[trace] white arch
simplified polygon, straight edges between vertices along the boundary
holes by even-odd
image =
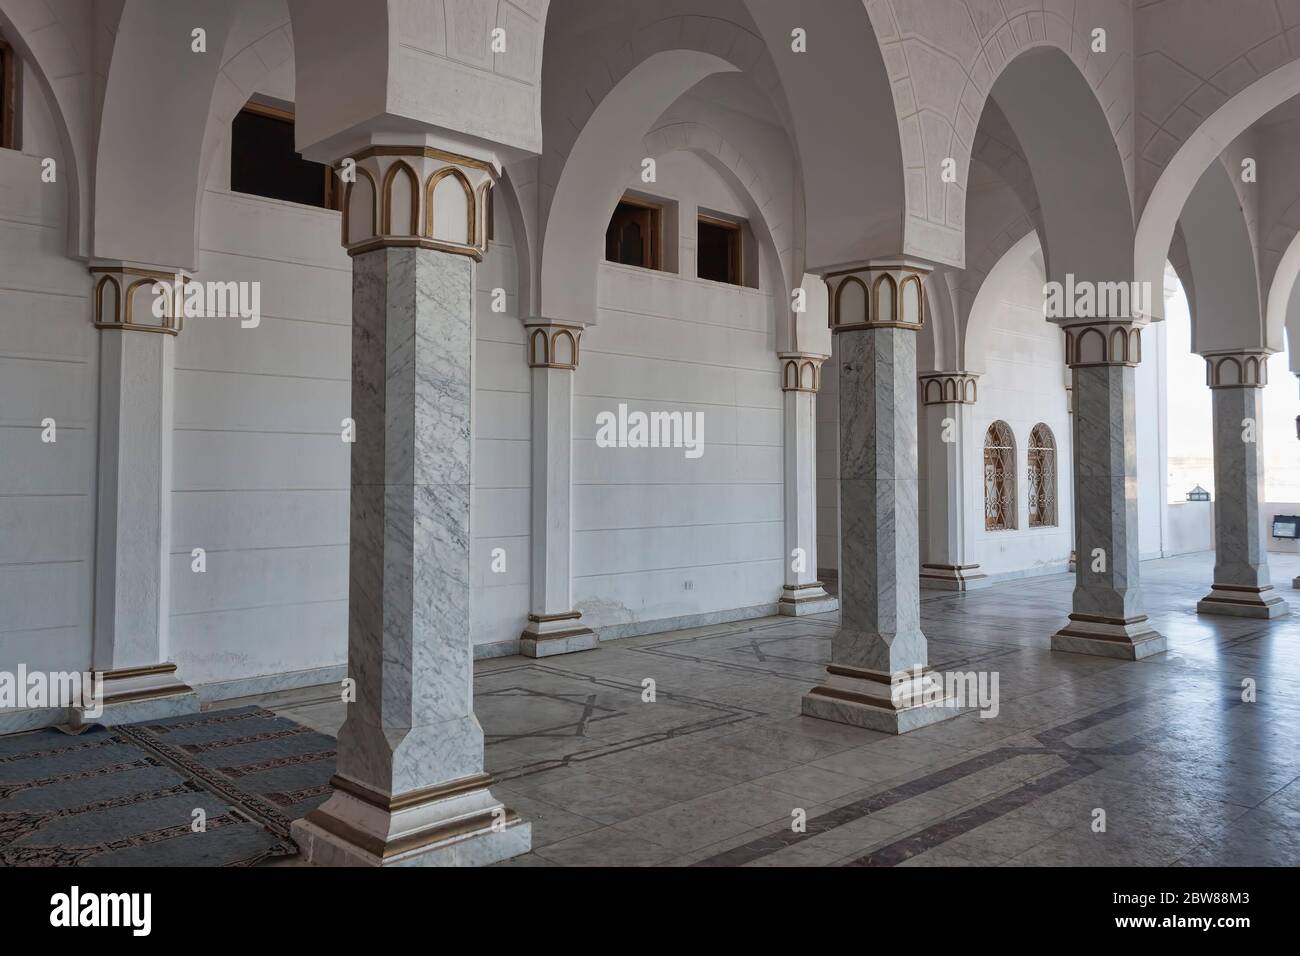
[[[596,108],[570,152],[551,203],[541,252],[540,307],[546,317],[592,324],[597,319],[596,265],[603,257],[602,246],[606,222],[630,174],[640,168],[647,117],[657,117],[690,88],[710,74],[736,71],[738,67],[713,55],[691,50],[672,50],[653,54],[632,69]]]
[[[221,54],[199,56],[191,51],[189,43],[176,43],[175,36],[189,37],[195,23],[204,23],[210,51],[223,51],[239,6],[232,4],[215,7],[200,0],[174,0],[162,6],[142,0],[127,0],[116,38],[105,91],[95,181],[105,187],[96,189],[92,253],[99,258],[192,269],[197,266],[198,233],[204,139],[221,63]],[[160,137],[167,143],[164,163],[157,162]]]
[[[703,158],[744,203],[749,224],[763,253],[769,260],[776,287],[772,290],[778,315],[790,315],[790,321],[777,324],[777,351],[796,349],[797,332],[794,314],[785,307],[793,280],[792,246],[793,239],[788,221],[769,205],[776,196],[753,164],[718,131],[703,123],[692,121],[675,121],[657,127],[644,138],[644,155],[658,158],[676,150],[686,150]]]
[[[1254,251],[1232,181],[1221,163],[1211,163],[1187,199],[1180,220],[1188,261],[1198,294],[1196,306],[1192,313],[1192,349],[1197,352],[1234,348],[1280,347],[1281,342],[1271,343],[1261,314],[1258,276]]]
[[[1005,68],[990,94],[1004,113],[1025,152],[1041,206],[1043,257],[1048,280],[1064,282],[1067,274],[1089,281],[1129,281],[1131,271],[1129,252],[1133,238],[1133,206],[1124,165],[1096,95],[1074,62],[1059,50],[1042,46],[1021,54]]]
[[[822,0],[796,4],[785,0],[743,0],[770,54],[771,74],[764,82],[781,90],[789,106],[788,131],[800,164],[806,216],[806,258],[808,271],[822,273],[839,266],[902,253],[946,261],[942,250],[954,243],[949,236],[936,243],[929,224],[913,222],[906,197],[924,186],[909,185],[904,171],[904,145],[898,138],[890,74],[863,0]],[[792,30],[804,29],[809,45],[807,55],[791,55]]]
[[[1164,266],[1176,224],[1191,193],[1207,168],[1248,128],[1267,113],[1300,92],[1300,60],[1294,60],[1269,73],[1229,99],[1189,136],[1162,171],[1142,212],[1136,233],[1133,270],[1137,281],[1151,282],[1153,288],[1161,288]],[[1156,318],[1163,318],[1163,299],[1158,295],[1153,302]]]
[[[34,81],[40,88],[50,109],[64,159],[60,177],[67,191],[68,240],[70,256],[83,257],[89,253],[91,214],[91,144],[98,127],[98,116],[93,113],[92,78],[88,68],[90,50],[79,48],[78,42],[87,47],[95,28],[111,29],[116,24],[96,22],[101,15],[107,20],[112,16],[107,4],[95,9],[95,22],[75,24],[66,23],[45,1],[0,0],[0,30],[18,52],[26,68],[26,80]],[[72,31],[78,28],[81,32],[74,42]],[[80,71],[69,73],[69,67],[80,66]]]
[[[1297,281],[1300,276],[1300,232],[1291,240],[1278,265],[1275,276],[1267,295],[1265,322],[1269,336],[1285,334],[1289,352],[1290,370],[1300,376],[1300,296],[1296,295]]]
[[[1009,249],[989,272],[981,286],[971,307],[964,338],[962,360],[964,370],[979,373],[986,371],[985,363],[991,331],[986,322],[978,321],[981,315],[993,316],[995,310],[988,303],[997,302],[1009,283],[1016,279],[1025,261],[1041,251],[1038,234],[1031,230]]]
[[[1117,25],[1132,21],[1132,6],[1124,0],[1094,0],[1086,14],[1071,4],[1035,2],[995,3],[982,0],[882,0],[867,5],[891,76],[895,111],[906,168],[909,243],[924,234],[931,258],[961,267],[965,262],[964,233],[968,169],[975,132],[986,103],[1003,72],[1030,51],[1049,48],[1070,59],[1104,119],[1096,133],[1115,147],[1123,174],[1124,188],[1131,198],[1133,186],[1133,132],[1129,106],[1132,87],[1131,38]],[[1091,31],[1099,24],[1114,24],[1106,52],[1094,52]],[[945,184],[932,175],[948,157],[956,160],[957,179]]]

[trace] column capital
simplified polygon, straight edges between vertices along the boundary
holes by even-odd
[[[974,405],[977,401],[977,385],[978,373],[961,371],[929,372],[918,376],[921,386],[922,401],[923,405],[958,404]]]
[[[820,369],[827,357],[820,354],[795,351],[777,353],[781,364],[782,391],[817,392],[820,387]]]
[[[580,357],[580,342],[584,326],[576,323],[565,323],[543,318],[525,320],[527,343],[527,360],[530,368],[546,368],[576,371]]]
[[[494,183],[495,169],[491,162],[427,145],[373,144],[337,161],[336,168],[344,184],[342,206],[342,243],[351,256],[381,248],[416,247],[468,256],[479,262],[486,250],[488,192]]]
[[[875,328],[899,328],[919,330],[924,323],[923,280],[930,270],[927,266],[905,259],[871,261],[857,267],[827,273],[824,277],[831,295],[830,316],[832,333]]]
[[[100,330],[141,331],[177,335],[183,326],[183,311],[183,288],[192,279],[184,270],[111,263],[95,262],[88,267],[94,286],[92,298],[92,322]]]
[[[1261,388],[1267,385],[1267,361],[1272,350],[1260,348],[1203,352],[1206,363],[1206,385],[1212,389],[1252,387]]]
[[[1062,326],[1066,339],[1066,364],[1072,368],[1079,368],[1099,366],[1118,366],[1135,367],[1141,363],[1141,329],[1145,323],[1136,319],[1126,318],[1122,319],[1102,319],[1070,323]]]

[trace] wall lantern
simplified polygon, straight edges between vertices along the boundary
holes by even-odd
[[[1210,493],[1197,484],[1191,491],[1186,494],[1187,501],[1210,501],[1211,497]]]

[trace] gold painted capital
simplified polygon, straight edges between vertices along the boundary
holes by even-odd
[[[925,373],[919,376],[923,405],[956,404],[976,405],[978,392],[977,385],[978,374],[960,371],[937,373]]]
[[[781,363],[782,390],[788,392],[807,392],[816,393],[820,387],[820,369],[827,356],[812,353],[791,352],[778,354]]]
[[[342,206],[342,243],[351,256],[383,248],[422,248],[463,255],[480,262],[487,245],[488,194],[495,179],[492,165],[481,160],[429,147],[392,145],[367,147],[353,156],[341,158],[335,167],[344,183]]]
[[[1202,353],[1207,362],[1206,383],[1211,389],[1222,388],[1241,388],[1248,387],[1261,388],[1267,385],[1267,360],[1272,351],[1265,349],[1228,350]]]
[[[832,333],[875,328],[900,328],[918,330],[924,325],[924,303],[923,280],[929,269],[904,261],[881,261],[856,268],[829,273],[824,277],[831,297],[830,316]]]
[[[530,368],[547,368],[575,371],[580,358],[580,343],[583,325],[543,321],[525,322],[527,341],[527,359]]]
[[[1137,367],[1141,362],[1141,331],[1143,323],[1130,320],[1120,321],[1096,321],[1071,323],[1062,327],[1066,338],[1066,364],[1072,368],[1107,366]]]
[[[95,327],[102,330],[139,331],[177,335],[183,326],[183,304],[176,301],[185,284],[192,280],[181,270],[167,271],[115,265],[97,265],[88,268],[93,280],[92,320]],[[155,304],[160,301],[163,305],[161,318],[155,312]]]

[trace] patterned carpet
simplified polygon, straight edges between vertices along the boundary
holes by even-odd
[[[290,823],[325,801],[335,765],[334,739],[255,706],[112,728],[96,727],[76,737],[51,730],[0,738],[0,866],[248,866],[298,852],[289,835]]]

